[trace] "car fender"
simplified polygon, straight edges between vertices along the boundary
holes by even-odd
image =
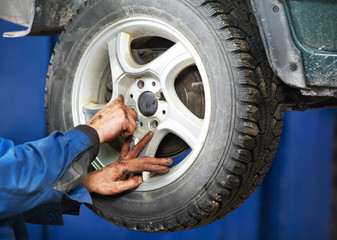
[[[3,0],[0,4],[0,18],[23,26],[28,28],[26,30],[13,32],[8,32],[4,33],[4,37],[20,37],[28,35],[46,35],[57,34],[61,32],[66,24],[76,12],[80,5],[86,1],[84,0],[67,0],[63,1],[47,0]]]

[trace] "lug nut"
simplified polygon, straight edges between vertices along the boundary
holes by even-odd
[[[155,93],[155,97],[156,99],[161,101],[165,101],[165,98],[162,91],[158,91],[160,92]]]

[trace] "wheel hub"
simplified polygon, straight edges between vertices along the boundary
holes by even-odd
[[[155,94],[149,91],[145,91],[147,92],[142,93],[140,97],[139,96],[138,106],[140,113],[147,117],[153,116],[156,112],[158,108],[158,101],[155,97]]]

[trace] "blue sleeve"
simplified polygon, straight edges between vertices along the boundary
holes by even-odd
[[[26,144],[15,146],[12,141],[0,138],[0,174],[1,178],[0,185],[0,219],[15,215],[24,212],[44,203],[61,202],[62,198],[65,194],[54,188],[56,184],[65,173],[72,161],[85,152],[89,152],[89,159],[93,160],[97,154],[98,150],[97,145],[87,134],[77,129],[74,129],[64,133],[56,131],[46,138]],[[79,186],[72,191],[75,200],[85,199],[84,203],[91,201],[89,194],[84,190],[83,186]]]

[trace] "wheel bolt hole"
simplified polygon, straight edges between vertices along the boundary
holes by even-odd
[[[151,122],[151,127],[154,129],[158,127],[158,122],[159,121],[155,120]]]
[[[152,82],[152,86],[156,86],[156,82]]]
[[[140,122],[140,126],[143,127],[143,122]]]
[[[164,116],[166,113],[166,111],[164,110],[162,112]]]
[[[143,89],[145,85],[144,81],[143,80],[139,80],[137,83],[137,87],[140,89]]]
[[[133,98],[133,94],[130,94],[130,98]]]

